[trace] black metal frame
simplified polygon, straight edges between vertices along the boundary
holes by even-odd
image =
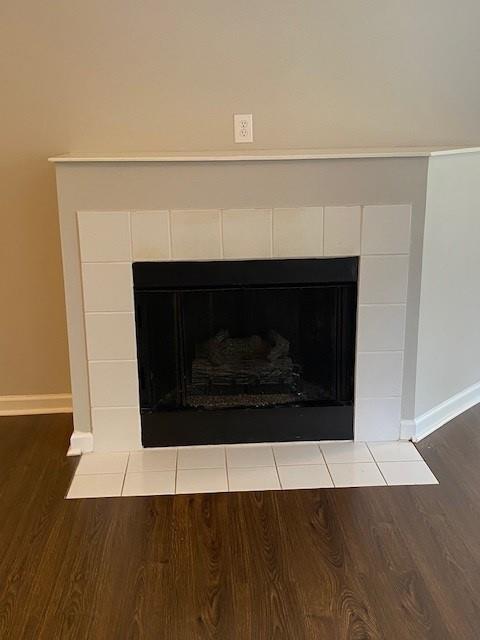
[[[147,447],[199,444],[333,439],[340,440],[353,439],[353,402],[324,406],[298,406],[207,410],[183,408],[179,410],[141,408],[142,444]],[[185,292],[191,290],[234,288],[302,286],[356,284],[358,275],[358,258],[324,258],[318,259],[260,260],[195,262],[167,262],[133,263],[133,269],[139,370],[140,394],[148,387],[148,376],[145,372],[149,363],[148,342],[146,337],[148,318],[143,317],[139,302],[146,293],[165,292]],[[336,314],[341,311],[343,288],[339,285]]]
[[[353,405],[341,406],[292,407],[229,409],[206,411],[199,410],[159,411],[152,413],[141,413],[142,436],[143,447],[176,446],[199,444],[233,444],[240,443],[333,440],[353,440]]]
[[[358,258],[354,257],[340,258],[267,260],[216,261],[192,262],[133,262],[134,291],[170,290],[180,290],[225,287],[286,286],[290,285],[295,286],[321,284],[355,283],[358,277]]]

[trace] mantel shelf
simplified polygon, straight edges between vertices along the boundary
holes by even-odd
[[[274,161],[340,159],[423,157],[480,152],[480,147],[409,147],[375,148],[300,149],[284,150],[235,150],[190,152],[184,151],[148,152],[103,153],[72,153],[50,157],[49,161],[55,163],[85,163],[150,162],[228,162],[251,161]]]

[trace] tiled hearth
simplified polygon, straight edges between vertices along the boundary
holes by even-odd
[[[321,206],[272,209],[123,211],[81,211],[77,214],[81,265],[91,413],[94,448],[96,452],[141,450],[137,368],[133,302],[132,261],[200,260],[342,256],[360,256],[356,361],[355,414],[354,438],[359,441],[396,440],[400,437],[400,423],[410,243],[411,206],[393,205],[326,207]]]
[[[269,445],[210,446],[156,449],[119,453],[101,453],[83,454],[66,498],[83,498],[207,493],[342,487],[437,484],[436,479],[412,443],[395,441],[366,443],[339,442],[321,443],[288,443]]]

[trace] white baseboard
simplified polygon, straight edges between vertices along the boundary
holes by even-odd
[[[402,421],[402,428],[405,423],[412,423],[413,427],[413,433],[411,437],[414,442],[418,442],[454,418],[470,408],[480,402],[480,382],[479,382],[456,394],[440,404],[411,421]],[[405,424],[405,429],[411,428],[411,425]]]
[[[72,413],[72,399],[71,394],[46,394],[42,395],[20,395],[0,396],[0,416],[27,415],[41,414],[68,413]]]
[[[67,453],[67,456],[75,456],[94,451],[93,450],[93,435],[91,432],[73,431],[70,441],[70,446]]]

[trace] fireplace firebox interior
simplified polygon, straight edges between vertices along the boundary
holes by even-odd
[[[133,264],[142,432],[142,444],[147,447],[195,444],[334,439],[352,439],[353,433],[354,372],[358,258],[333,258],[327,259],[189,262],[139,262]]]

